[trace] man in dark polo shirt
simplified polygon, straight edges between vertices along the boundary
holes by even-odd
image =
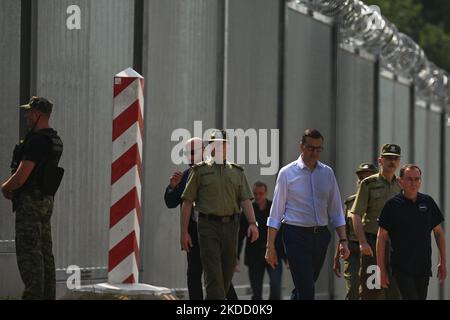
[[[376,249],[378,266],[380,270],[380,279],[382,288],[387,288],[389,284],[385,262],[385,244],[390,236],[391,242],[391,262],[392,272],[404,300],[426,300],[429,279],[432,275],[431,260],[431,232],[432,230],[439,250],[439,262],[437,275],[441,283],[445,280],[447,275],[444,231],[441,225],[444,219],[442,214],[436,203],[430,196],[418,192],[421,184],[421,170],[417,165],[408,164],[401,168],[399,182],[403,191],[387,201],[379,218],[379,225]]]
[[[249,238],[247,238],[245,247],[244,264],[248,266],[248,272],[250,283],[252,290],[252,300],[263,300],[263,283],[265,271],[268,273],[270,281],[270,289],[269,300],[281,300],[282,268],[282,260],[286,260],[281,234],[279,233],[276,238],[275,243],[276,250],[278,254],[278,263],[274,269],[265,261],[265,256],[267,236],[267,228],[266,223],[269,216],[272,203],[267,197],[268,188],[266,184],[258,180],[253,186],[254,201],[252,203],[257,223],[260,237],[255,242],[251,242]],[[242,214],[240,220],[240,227],[238,249],[238,259],[242,250],[244,240],[247,236],[248,224],[246,217]]]

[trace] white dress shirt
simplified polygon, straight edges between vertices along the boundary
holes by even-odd
[[[283,167],[279,172],[275,187],[274,196],[267,225],[276,229],[280,228],[282,222],[288,224],[306,227],[331,225],[336,228],[345,225],[345,222],[339,189],[337,183],[333,170],[328,166],[318,161],[315,169],[311,172],[300,156],[297,160]]]

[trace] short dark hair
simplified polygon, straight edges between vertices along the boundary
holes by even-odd
[[[420,173],[421,177],[422,176],[422,172],[420,168],[416,165],[412,164],[408,164],[404,165],[400,170],[400,174],[398,175],[402,178],[404,175],[406,170],[409,169],[417,169]]]
[[[302,145],[306,144],[306,138],[309,137],[313,139],[322,139],[323,142],[324,138],[320,132],[318,130],[314,129],[306,129],[303,134],[301,142]]]
[[[267,186],[264,182],[260,181],[256,181],[258,182],[255,182],[253,186],[254,188],[257,187],[264,187],[266,192],[268,191],[268,187]]]

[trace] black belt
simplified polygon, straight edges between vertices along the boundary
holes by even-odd
[[[321,226],[307,227],[297,226],[297,227],[306,232],[315,234],[324,232],[328,230],[328,227],[326,226]]]
[[[223,222],[237,221],[239,217],[239,213],[231,214],[233,215],[223,216],[219,216],[211,214],[209,214],[199,213],[199,218],[206,219],[204,220],[209,220]]]

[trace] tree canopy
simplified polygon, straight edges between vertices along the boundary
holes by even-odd
[[[382,15],[397,26],[399,31],[406,34],[416,41],[424,50],[429,60],[433,62],[438,66],[450,72],[450,1],[445,0],[362,0],[366,5],[376,5],[380,7]]]

